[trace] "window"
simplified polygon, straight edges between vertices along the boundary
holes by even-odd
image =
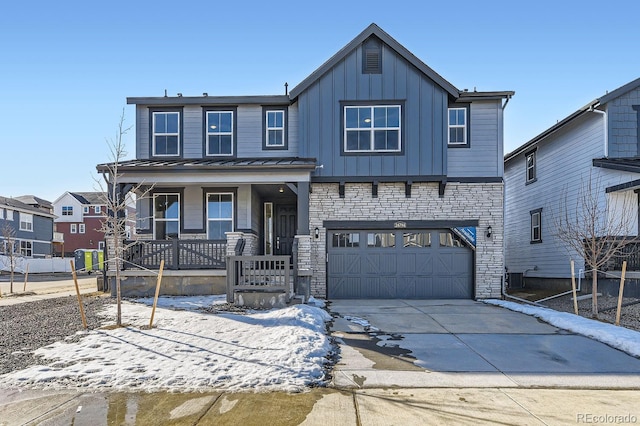
[[[4,219],[5,215],[4,217],[4,208],[0,208],[0,220]]]
[[[233,155],[233,111],[207,111],[206,116],[206,131],[207,135],[206,146],[206,155],[210,156],[223,155],[228,156]]]
[[[152,156],[175,156],[179,155],[180,149],[179,143],[180,135],[180,112],[153,112],[152,116],[153,140],[152,142],[153,148]]]
[[[104,250],[105,246],[105,242],[103,241],[99,241],[98,244],[98,250]]]
[[[207,234],[209,239],[216,240],[225,240],[226,238],[225,232],[233,232],[233,194],[229,193],[209,193],[207,196]]]
[[[73,223],[74,224],[70,224],[70,233],[72,234],[76,234],[77,232],[77,224]]]
[[[530,212],[531,218],[531,243],[542,243],[541,228],[541,215],[542,209],[538,209]]]
[[[20,244],[20,253],[22,256],[31,257],[33,254],[32,246],[32,242],[30,241],[22,241],[21,239]]]
[[[6,220],[9,221],[13,221],[14,219],[14,211],[10,209],[7,209],[6,212]]]
[[[101,214],[101,206],[95,206],[94,208],[95,214]]]
[[[19,229],[22,231],[33,231],[33,215],[31,214],[21,213],[19,214],[20,222]]]
[[[62,206],[62,215],[65,216],[72,216],[73,214],[73,206]]]
[[[89,206],[83,206],[83,212],[84,214],[88,214],[89,212]]]
[[[282,148],[286,147],[285,138],[285,110],[265,110],[265,148]]]
[[[448,145],[467,145],[466,118],[467,112],[467,108],[448,108]]]
[[[537,178],[536,175],[536,150],[526,154],[526,183],[530,183],[535,182]]]
[[[369,247],[390,248],[395,247],[395,233],[377,232],[375,233],[371,232],[367,234],[367,246]]]
[[[355,247],[359,247],[359,241],[360,237],[359,233],[333,233],[332,246],[335,247],[350,248]]]
[[[86,228],[84,223],[82,223],[78,225],[78,230],[80,234],[84,234],[86,229]]]
[[[399,152],[401,148],[401,107],[397,105],[381,106],[345,106],[344,113],[344,152]]]
[[[422,247],[422,248],[431,246],[431,232],[412,232],[410,233],[403,233],[403,247]]]
[[[175,239],[179,238],[180,212],[180,199],[179,194],[154,194],[154,238],[159,240],[170,239]]]

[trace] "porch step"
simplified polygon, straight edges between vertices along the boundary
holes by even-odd
[[[257,309],[283,308],[287,306],[287,293],[284,291],[275,291],[267,289],[262,289],[260,290],[238,290],[234,291],[234,304],[238,306],[242,306]]]

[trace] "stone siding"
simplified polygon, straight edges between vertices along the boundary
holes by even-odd
[[[475,298],[480,299],[500,297],[504,269],[503,230],[503,183],[447,183],[444,197],[440,198],[438,192],[438,183],[413,183],[410,199],[405,197],[405,184],[400,183],[379,183],[378,188],[378,198],[372,198],[371,183],[345,183],[345,198],[340,198],[337,183],[313,183],[310,198],[310,230],[319,229],[319,238],[311,238],[311,264],[313,271],[311,286],[311,292],[314,296],[326,297],[326,228],[322,225],[325,220],[353,221],[358,220],[402,221],[415,220],[478,220],[477,237],[477,245],[475,257]],[[485,234],[488,226],[492,226],[492,236],[488,239]]]

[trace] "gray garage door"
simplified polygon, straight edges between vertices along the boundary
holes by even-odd
[[[328,231],[328,298],[395,298],[420,299],[473,298],[473,251],[466,242],[455,233],[447,229],[425,230],[352,230]]]

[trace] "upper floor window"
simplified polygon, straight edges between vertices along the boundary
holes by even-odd
[[[285,110],[265,110],[265,148],[286,148],[285,127]]]
[[[101,214],[101,206],[95,206],[94,209],[95,213],[97,214]]]
[[[207,196],[207,235],[209,239],[218,240],[226,240],[226,232],[233,232],[233,193],[209,193]]]
[[[526,183],[531,183],[537,180],[536,172],[536,151],[533,151],[526,154]]]
[[[175,156],[179,155],[180,149],[179,143],[180,135],[180,112],[153,112],[152,117],[153,122],[152,125],[153,130],[152,151],[152,156]]]
[[[9,221],[13,221],[14,219],[14,211],[10,209],[7,209],[6,212],[6,220]]]
[[[84,234],[86,229],[86,227],[84,223],[80,223],[78,227],[78,230],[80,234]]]
[[[531,238],[530,243],[542,243],[541,228],[541,216],[542,208],[530,211],[531,231]]]
[[[401,152],[401,107],[397,105],[380,105],[378,106],[344,106],[344,152]]]
[[[20,223],[19,228],[22,231],[33,231],[33,216],[32,214],[20,213],[19,215],[20,219]]]
[[[62,206],[62,215],[65,216],[72,216],[73,214],[73,206]]]
[[[4,210],[5,210],[4,208],[0,208],[0,220],[4,219]]]
[[[171,239],[175,239],[179,238],[180,219],[180,194],[174,193],[169,193],[165,194],[154,194],[153,200],[154,210],[154,238],[160,240]]]
[[[468,145],[467,136],[467,108],[448,108],[448,145]]]
[[[83,212],[84,214],[88,214],[89,212],[89,206],[83,206]]]
[[[211,156],[221,156],[219,155],[229,156],[233,155],[233,141],[234,137],[233,130],[233,111],[207,111],[206,116],[206,133],[207,137],[206,144],[206,155]]]

